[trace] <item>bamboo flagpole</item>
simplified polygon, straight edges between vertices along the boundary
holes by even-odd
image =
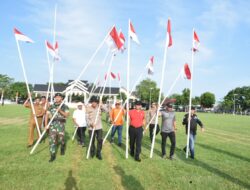
[[[28,79],[27,78],[25,69],[23,60],[19,44],[19,40],[21,41],[30,42],[28,43],[33,43],[33,41],[26,36],[25,36],[20,32],[18,30],[14,29],[15,37],[18,50],[19,56],[19,57],[21,64],[22,68],[25,81],[27,90],[28,91],[28,95],[30,99],[30,102],[33,115],[36,125],[37,130],[40,138],[41,134],[39,126],[36,115],[33,102],[32,99],[31,94],[28,83]]]
[[[168,47],[170,47],[172,44],[171,30],[170,19],[168,19],[167,31],[166,40],[164,55],[163,65],[162,70],[161,77],[160,90],[158,100],[158,105],[160,105],[161,97],[163,86],[164,77],[166,73],[165,72],[166,63]],[[158,122],[159,110],[160,109],[157,109],[156,118],[157,118],[155,123],[154,130],[153,138],[151,146],[150,158],[154,157],[153,156],[153,153],[155,141],[156,131]]]
[[[92,55],[89,61],[88,62],[81,71],[79,75],[75,81],[79,81],[82,76],[90,64],[94,59],[99,51],[102,47],[106,40],[109,34],[109,33],[113,27],[112,27],[106,35],[102,42],[99,45],[95,51]],[[31,154],[33,153],[37,146],[40,142],[46,131],[45,130],[37,141],[30,153]],[[56,111],[52,117],[51,122],[49,122],[49,124],[44,128],[48,129],[50,125],[50,124],[55,116],[58,112],[58,110],[56,110]],[[61,107],[65,102],[65,98],[59,106],[59,110]],[[72,84],[70,91],[72,91],[75,86],[75,82],[73,86]]]
[[[192,47],[192,51],[191,68],[191,73],[192,75],[190,83],[190,91],[189,102],[188,119],[188,126],[187,135],[186,152],[186,158],[188,158],[189,148],[190,129],[191,115],[192,98],[193,85],[194,71],[193,73],[194,61],[194,54],[196,50],[197,52],[199,44],[199,40],[197,36],[196,35],[195,31],[193,28],[193,32]],[[196,37],[197,39],[194,38]]]
[[[107,82],[107,80],[105,80],[104,86],[100,97],[100,101],[98,107],[97,113],[95,118],[94,127],[93,126],[91,136],[88,149],[87,153],[87,157],[85,158],[89,159],[90,150],[92,145],[93,138],[95,130],[95,126],[97,122],[98,117],[101,107],[102,98],[104,93]],[[116,55],[112,54],[110,62],[108,68],[108,73],[110,73],[111,67],[115,56]]]

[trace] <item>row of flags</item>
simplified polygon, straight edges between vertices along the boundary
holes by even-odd
[[[115,26],[113,26],[106,40],[106,43],[112,53],[115,53],[119,51],[123,52],[126,48],[125,47],[125,37],[121,30],[118,33]],[[46,45],[46,47],[49,53],[54,59],[55,60],[60,60],[59,51],[58,52],[59,47],[57,42],[53,45],[47,41],[45,41]],[[25,35],[21,32],[18,29],[14,28],[14,33],[17,41],[23,41],[29,43],[35,43],[32,39]],[[133,25],[131,21],[130,20],[129,27],[129,35],[130,39],[139,45],[140,43],[138,37],[136,33]],[[167,23],[167,39],[168,47],[172,46],[173,42],[171,32],[171,25],[170,18]],[[192,51],[197,52],[200,44],[199,38],[196,32],[194,30],[193,37],[193,44]],[[149,75],[153,75],[154,73],[154,56],[151,56],[146,66]],[[182,72],[183,74],[183,78],[190,79],[191,79],[191,73],[188,64],[186,63],[183,68]],[[115,74],[111,72],[110,75],[113,79],[117,78]],[[107,77],[107,73],[105,76],[105,81]],[[120,76],[119,79],[120,81]]]

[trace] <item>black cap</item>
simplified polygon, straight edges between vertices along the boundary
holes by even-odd
[[[45,96],[41,96],[41,98],[47,98]]]
[[[135,105],[142,105],[142,102],[141,101],[137,101],[136,100]]]
[[[92,96],[90,100],[90,103],[97,102],[95,103],[99,103],[99,99],[95,96]]]
[[[174,107],[170,104],[167,104],[166,107],[168,108],[172,108]]]
[[[54,97],[59,96],[63,98],[63,95],[60,93],[56,93]]]

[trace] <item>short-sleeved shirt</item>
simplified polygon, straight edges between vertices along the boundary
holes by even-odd
[[[130,122],[130,126],[132,126],[136,128],[142,127],[143,126],[143,122],[145,118],[145,116],[144,111],[140,110],[132,109],[134,110],[130,110],[129,112]]]
[[[73,117],[78,125],[80,126],[78,127],[86,127],[87,123],[86,125],[86,112],[84,107],[81,109],[83,110],[77,109],[73,112]]]
[[[115,126],[119,126],[123,125],[123,121],[124,111],[122,108],[113,108],[111,111],[110,115],[111,117],[111,121],[113,121]]]
[[[157,109],[150,109],[148,115],[149,115],[148,122],[150,122],[150,124],[155,124],[156,122],[156,117]]]
[[[55,103],[48,108],[48,112],[50,116],[51,119],[53,116],[56,112],[56,111],[60,105],[61,104],[55,104]],[[53,123],[54,121],[58,121],[58,120],[66,122],[66,118],[59,112],[58,111],[54,118],[52,122]],[[60,109],[64,112],[68,113],[69,111],[69,107],[65,104],[63,104]]]
[[[44,113],[44,109],[43,109],[42,105],[38,104],[33,104],[34,106],[35,115],[38,117],[42,117]],[[30,120],[33,121],[34,121],[34,119],[33,112],[31,108],[31,104],[26,105],[28,106],[24,106],[31,109],[30,116]]]
[[[174,123],[176,120],[175,114],[176,113],[172,112],[161,111],[162,119],[162,129],[161,131],[165,133],[169,133],[174,131]]]
[[[86,110],[87,118],[87,122],[89,127],[90,125],[89,130],[92,130],[92,127],[91,126],[95,125],[95,130],[103,129],[102,128],[102,111],[108,111],[106,110],[105,109],[105,108],[101,106],[101,109],[98,111],[99,106],[98,106],[95,108],[91,106],[87,107],[87,112]],[[98,117],[97,115],[98,112]]]

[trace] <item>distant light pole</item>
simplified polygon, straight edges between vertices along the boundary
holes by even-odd
[[[235,106],[236,108],[235,101],[235,96],[239,94],[233,94],[234,98],[234,108],[233,115],[235,115]]]
[[[149,105],[149,109],[151,106],[151,90],[154,88],[150,88],[150,96]]]

